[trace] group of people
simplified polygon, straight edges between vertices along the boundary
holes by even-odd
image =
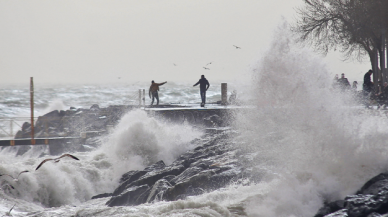
[[[340,77],[339,79],[337,74],[334,79],[333,86],[334,87],[342,91],[353,90],[359,98],[362,98],[364,102],[368,107],[370,102],[368,101],[373,100],[377,102],[378,106],[388,106],[388,84],[387,82],[381,83],[383,82],[378,82],[378,88],[376,89],[374,88],[374,84],[371,77],[373,73],[373,70],[369,70],[369,71],[365,73],[363,80],[363,87],[362,91],[357,92],[357,81],[354,81],[352,86],[350,86],[350,84],[347,78],[346,79],[344,73],[341,74],[341,79]]]
[[[203,74],[202,76],[201,74],[201,78],[195,85],[194,83],[193,87],[198,85],[199,83],[200,87],[200,91],[201,101],[202,99],[201,107],[205,107],[204,106],[206,102],[206,92],[210,86],[209,82],[208,81]],[[156,105],[159,105],[159,95],[158,97],[159,86],[164,85],[168,81],[160,83],[155,83],[153,79],[151,82],[151,85],[149,89],[149,97],[152,98],[151,106],[154,102],[154,99],[156,99]]]
[[[336,74],[334,79],[333,86],[334,88],[338,88],[342,91],[352,90],[357,91],[357,88],[358,82],[356,81],[353,82],[352,87],[350,84],[347,78],[346,78],[344,73],[342,73],[341,76],[341,78],[338,78],[338,74]]]

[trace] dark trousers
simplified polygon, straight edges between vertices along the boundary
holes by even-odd
[[[153,105],[154,101],[155,97],[157,101],[156,105],[160,104],[159,103],[159,101],[158,92],[156,91],[154,92],[152,92],[152,100],[151,105]]]
[[[205,104],[206,102],[206,90],[200,90],[201,100],[202,98],[202,103]]]

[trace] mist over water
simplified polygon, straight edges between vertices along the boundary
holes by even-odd
[[[239,140],[243,142],[247,152],[251,152],[255,156],[251,163],[258,170],[265,170],[264,182],[272,187],[265,186],[267,193],[254,196],[247,201],[247,211],[250,216],[313,216],[322,205],[324,201],[339,199],[358,190],[364,182],[387,168],[387,137],[388,124],[386,116],[378,112],[374,114],[356,106],[351,102],[351,98],[333,91],[331,87],[332,81],[329,76],[324,62],[310,50],[295,43],[286,22],[275,31],[271,48],[258,62],[253,72],[252,92],[254,96],[256,108],[238,115],[236,119],[236,125],[242,134]],[[255,187],[262,188],[262,183],[258,183]]]
[[[0,185],[13,184],[17,190],[0,191],[0,211],[5,214],[15,203],[17,208],[13,211],[15,216],[23,216],[27,213],[36,212],[36,216],[126,216],[233,216],[231,210],[235,207],[244,211],[248,216],[271,217],[312,217],[325,201],[337,200],[355,192],[369,179],[381,172],[386,171],[387,165],[388,120],[384,112],[379,110],[367,110],[355,103],[350,95],[339,93],[332,89],[332,78],[324,61],[309,49],[296,43],[285,21],[274,33],[270,47],[252,68],[252,81],[248,86],[246,81],[236,81],[231,91],[237,88],[237,97],[249,107],[236,115],[233,127],[239,134],[230,140],[242,149],[242,154],[249,157],[246,167],[252,168],[252,173],[260,175],[257,180],[240,180],[222,189],[176,201],[164,201],[130,207],[109,207],[105,205],[106,199],[89,200],[92,196],[113,191],[123,173],[139,169],[161,160],[168,165],[184,152],[194,148],[190,141],[202,137],[202,132],[186,124],[175,125],[149,116],[142,110],[134,110],[125,114],[109,135],[101,139],[101,145],[88,152],[73,153],[81,161],[65,158],[58,163],[47,162],[36,172],[35,167],[48,155],[47,147],[34,147],[22,156],[15,156],[16,150],[7,148],[0,150],[0,173],[15,175],[26,168],[31,171],[22,175],[17,183],[7,179],[0,179]],[[143,85],[135,84],[131,86],[95,86],[44,88],[39,93],[37,110],[40,115],[54,109],[67,109],[71,106],[89,108],[93,103],[105,107],[112,105],[127,104]],[[161,87],[161,103],[197,103],[199,99],[199,88],[192,88],[192,84],[177,84],[170,82]],[[24,88],[17,91],[2,88],[2,92],[11,96],[0,103],[0,111],[5,111],[5,115],[11,117],[17,114],[28,114],[28,90]],[[209,101],[219,101],[219,84],[214,84],[210,81]]]

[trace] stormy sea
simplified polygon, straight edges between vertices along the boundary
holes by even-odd
[[[72,153],[79,161],[67,158],[56,163],[47,161],[39,170],[35,170],[36,166],[45,159],[51,157],[45,146],[36,146],[17,156],[19,147],[5,147],[0,150],[0,173],[15,176],[24,169],[30,172],[21,174],[17,181],[4,176],[0,176],[0,215],[21,216],[207,216],[313,217],[326,201],[335,201],[355,192],[372,177],[388,169],[388,122],[384,111],[371,111],[358,104],[350,94],[342,94],[332,89],[332,78],[322,57],[295,43],[286,25],[279,26],[267,51],[263,51],[255,62],[244,72],[244,81],[236,80],[228,83],[228,91],[236,90],[238,105],[243,108],[234,114],[227,129],[216,135],[208,134],[204,128],[187,123],[171,123],[148,115],[144,110],[136,109],[127,112],[108,134],[99,138],[100,145]],[[197,150],[208,145],[228,146],[226,150],[222,149],[222,158],[217,158],[217,154],[202,157],[202,163],[215,159],[208,168],[223,167],[239,174],[220,187],[211,189],[203,187],[201,192],[170,200],[161,198],[136,205],[120,206],[107,206],[110,197],[91,199],[95,195],[115,192],[124,173],[136,170],[140,171],[156,162],[163,161],[166,166],[177,164],[179,157],[193,150]],[[75,85],[35,85],[35,117],[40,116],[55,110],[67,110],[71,108],[88,108],[97,103],[101,109],[112,105],[137,105],[138,89],[147,89],[149,84],[139,82],[131,84]],[[29,117],[29,85],[0,85],[0,113],[2,119],[17,117]],[[179,83],[169,82],[160,88],[160,104],[183,104],[199,106],[199,88],[192,87],[193,83]],[[207,94],[209,104],[221,100],[221,82],[213,82],[208,75],[211,86]],[[8,127],[7,122],[2,121],[3,127]],[[15,132],[21,127],[13,125]],[[151,103],[147,97],[146,104]],[[14,190],[6,186],[12,185]]]

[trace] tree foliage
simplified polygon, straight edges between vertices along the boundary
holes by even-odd
[[[304,7],[297,9],[299,18],[292,29],[301,35],[300,39],[309,42],[319,51],[325,54],[330,50],[335,50],[339,49],[347,59],[353,57],[359,60],[367,54],[369,55],[371,62],[373,62],[375,48],[381,51],[381,34],[383,29],[388,29],[388,0],[304,0]]]

